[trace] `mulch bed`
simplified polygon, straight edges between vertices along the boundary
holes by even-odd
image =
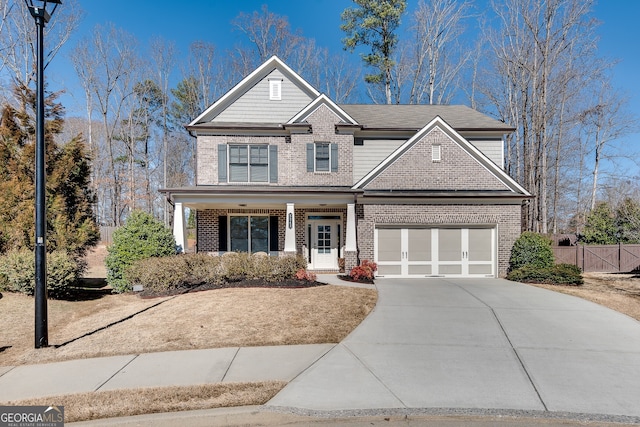
[[[365,279],[355,280],[350,276],[341,274],[337,276],[338,278],[344,281],[355,283],[372,284],[374,284],[374,280],[367,280]]]
[[[261,279],[243,279],[241,280],[231,281],[221,284],[207,283],[190,286],[186,285],[182,287],[168,290],[162,292],[158,292],[151,290],[142,290],[138,295],[143,298],[151,298],[177,295],[194,292],[218,289],[237,288],[262,288],[285,289],[290,289],[305,288],[321,286],[325,286],[327,284],[322,282],[293,279],[288,279],[281,281],[271,282]]]

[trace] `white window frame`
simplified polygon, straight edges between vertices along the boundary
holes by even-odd
[[[441,145],[439,144],[433,144],[432,147],[432,162],[440,162],[441,160]]]

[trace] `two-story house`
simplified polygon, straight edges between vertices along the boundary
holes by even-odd
[[[161,190],[175,206],[174,231],[178,245],[185,246],[184,208],[197,212],[197,251],[218,254],[230,251],[264,252],[274,256],[293,253],[304,254],[312,271],[337,271],[340,258],[344,258],[347,271],[365,259],[378,262],[378,276],[390,277],[433,276],[497,276],[506,274],[511,247],[521,231],[521,205],[531,195],[503,171],[504,136],[514,128],[467,107],[432,105],[338,105],[314,88],[276,57],[272,57],[228,92],[186,127],[197,139],[196,186]]]

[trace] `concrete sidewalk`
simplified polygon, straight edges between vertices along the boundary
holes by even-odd
[[[22,399],[76,393],[145,387],[184,386],[207,383],[261,381],[272,380],[290,381],[327,353],[335,345],[330,344],[211,349],[178,351],[74,360],[61,362],[11,367],[0,367],[0,403]]]

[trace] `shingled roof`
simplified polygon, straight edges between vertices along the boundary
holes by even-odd
[[[511,133],[515,128],[466,106],[462,105],[396,105],[376,104],[372,105],[366,104],[343,104],[339,106],[359,123],[365,129],[396,129],[419,130],[437,116],[441,117],[445,121],[452,127],[458,131],[483,130],[497,130]]]

